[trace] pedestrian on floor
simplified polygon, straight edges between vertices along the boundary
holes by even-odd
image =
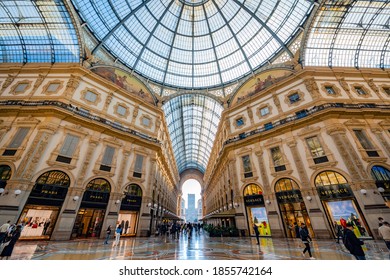
[[[115,232],[115,241],[114,246],[115,246],[119,245],[120,237],[122,232],[122,228],[121,224],[119,224],[116,229]]]
[[[300,238],[300,234],[299,231],[300,233],[300,228],[297,223],[298,222],[294,222],[295,236],[296,238]]]
[[[111,225],[109,225],[106,231],[106,238],[104,242],[104,244],[108,244],[108,241],[110,237],[112,230],[111,229]]]
[[[340,243],[340,237],[341,239],[343,234],[342,231],[342,226],[337,223],[337,221],[334,221],[334,227],[336,238],[336,243]]]
[[[344,245],[353,256],[358,260],[366,260],[365,254],[363,250],[362,245],[364,245],[364,242],[357,238],[354,232],[353,231],[353,223],[349,222],[347,222],[346,227],[344,230],[343,241]]]
[[[257,242],[256,245],[259,245],[259,254],[263,254],[262,250],[261,252],[260,243],[260,235],[258,227],[254,222],[253,224],[253,230],[254,230]]]
[[[383,221],[382,225],[378,228],[379,236],[382,237],[389,251],[390,251],[390,224],[388,222],[384,221]]]
[[[12,254],[15,244],[18,240],[20,237],[22,229],[22,227],[21,225],[17,225],[15,230],[14,230],[12,234],[6,242],[9,243],[3,249],[0,255],[1,259],[4,259],[8,260],[8,259]]]
[[[301,239],[305,246],[305,248],[302,253],[303,257],[305,257],[305,253],[308,252],[311,260],[312,260],[316,259],[312,256],[311,249],[310,245],[312,241],[312,239],[309,233],[308,229],[305,224],[306,223],[301,223],[301,227],[299,232]]]
[[[0,228],[0,243],[4,242],[3,241],[7,236],[8,230],[11,224],[10,225],[11,221],[9,219],[7,222],[3,224]]]

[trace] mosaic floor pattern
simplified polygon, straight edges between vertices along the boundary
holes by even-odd
[[[184,235],[175,240],[170,237],[158,237],[142,238],[138,237],[130,238],[121,238],[119,246],[114,246],[112,239],[108,245],[104,245],[102,239],[89,239],[66,241],[18,241],[10,259],[19,260],[257,260],[261,259],[268,260],[298,260],[309,259],[308,255],[302,257],[303,243],[297,239],[261,238],[260,247],[264,254],[259,254],[259,248],[254,237],[241,237],[232,238],[224,237],[211,237],[202,233],[198,235],[194,234],[190,240]],[[333,240],[314,240],[312,244],[312,254],[318,260],[354,260],[353,256],[348,253],[342,244],[338,244]],[[366,240],[364,247],[367,260],[389,260],[389,251],[382,240]]]

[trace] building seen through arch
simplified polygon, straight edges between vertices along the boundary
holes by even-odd
[[[11,221],[25,225],[21,238],[33,240],[103,239],[106,227],[122,225],[124,238],[153,237],[162,222],[182,223],[192,211],[183,206],[183,200],[190,201],[181,188],[187,179],[196,179],[201,187],[201,198],[193,200],[195,219],[205,224],[231,229],[237,237],[252,236],[256,225],[264,238],[293,238],[297,235],[292,229],[295,224],[306,223],[311,234],[318,239],[335,238],[333,223],[353,222],[356,235],[363,239],[378,239],[378,216],[390,222],[390,81],[389,6],[386,1],[219,1],[118,1],[112,6],[109,1],[59,0],[37,1],[0,1],[2,34],[0,44],[0,222]]]

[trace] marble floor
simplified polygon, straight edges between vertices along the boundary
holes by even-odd
[[[206,233],[194,234],[190,240],[184,234],[175,240],[170,237],[162,236],[143,238],[138,237],[126,238],[121,238],[119,246],[113,246],[115,240],[111,239],[108,245],[104,245],[102,239],[86,239],[67,241],[18,241],[10,258],[14,260],[300,260],[309,259],[309,255],[302,257],[303,243],[297,239],[262,238],[260,244],[262,254],[259,253],[259,248],[254,237],[237,237],[233,238],[223,237],[209,237]],[[342,244],[338,244],[333,240],[314,240],[312,244],[312,253],[316,260],[354,260],[354,257],[350,255]],[[364,249],[368,260],[389,260],[389,251],[382,240],[365,240]]]

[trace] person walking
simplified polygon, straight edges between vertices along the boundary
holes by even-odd
[[[310,259],[312,260],[316,259],[312,256],[310,244],[312,240],[312,239],[306,226],[305,223],[301,223],[301,228],[299,232],[301,239],[305,246],[305,248],[302,253],[303,257],[305,257],[305,253],[308,252],[309,254]]]
[[[382,225],[378,228],[379,236],[382,237],[389,251],[390,251],[390,224],[388,222],[384,221],[383,221]]]
[[[108,244],[108,241],[110,237],[112,231],[111,229],[111,225],[109,225],[106,231],[106,238],[104,242],[105,245]]]
[[[9,219],[7,222],[3,224],[0,228],[0,243],[4,242],[3,241],[7,236],[8,230],[11,224],[10,225],[11,221]]]
[[[119,224],[116,229],[115,232],[115,241],[114,246],[115,246],[119,245],[120,237],[122,232],[122,228],[121,224]]]
[[[295,237],[298,238],[300,238],[300,234],[299,231],[300,233],[300,228],[297,223],[298,222],[294,222]]]
[[[347,222],[346,227],[344,231],[343,241],[344,245],[353,256],[358,260],[366,260],[365,254],[362,248],[362,245],[364,245],[364,242],[359,239],[358,239],[353,231],[353,225],[351,222]]]
[[[334,221],[334,227],[336,238],[336,243],[340,243],[340,238],[342,238],[342,226],[337,223],[337,221]]]
[[[261,252],[260,243],[260,233],[258,227],[254,222],[253,224],[253,230],[254,230],[257,242],[256,245],[259,245],[259,254],[263,254],[262,250]]]
[[[12,234],[10,238],[9,243],[7,246],[5,246],[0,255],[1,259],[4,259],[8,260],[8,259],[12,254],[15,244],[18,240],[20,237],[22,229],[22,227],[21,225],[17,225],[16,228]]]

